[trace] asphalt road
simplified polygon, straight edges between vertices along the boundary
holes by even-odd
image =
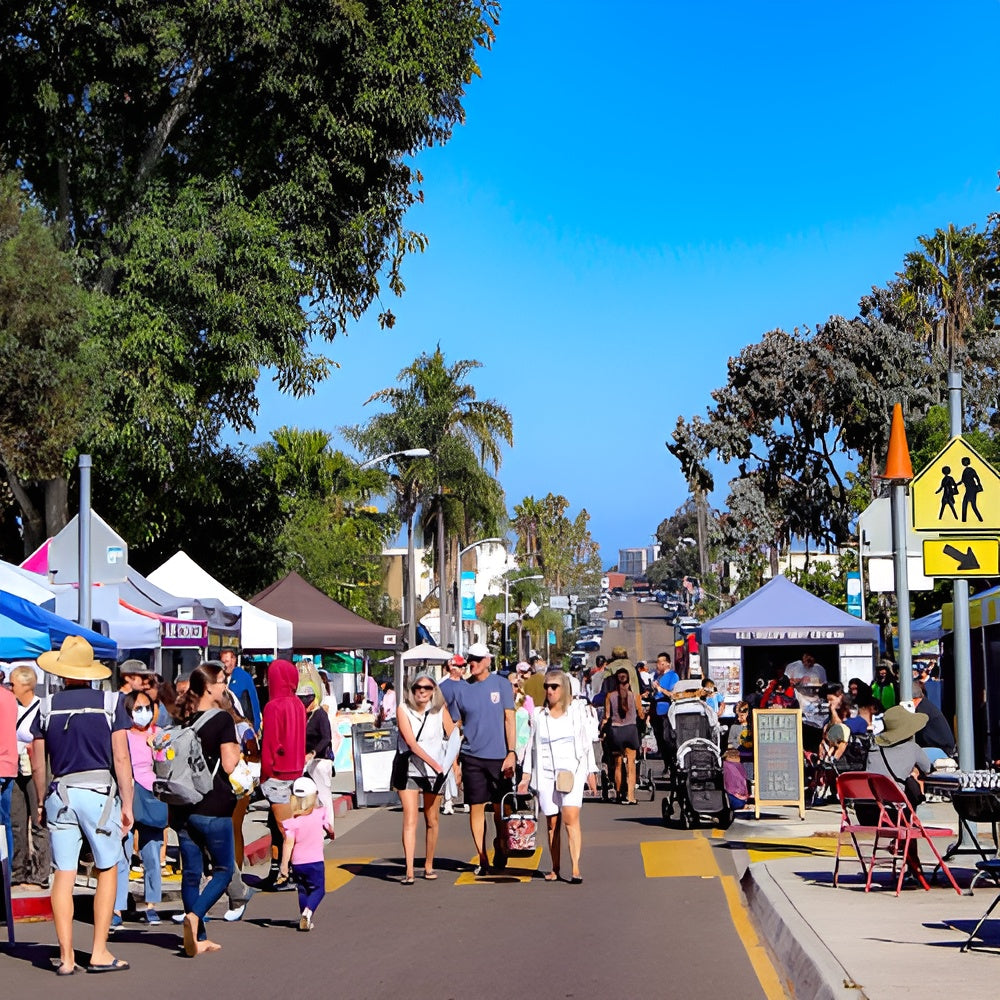
[[[621,645],[628,650],[630,660],[635,663],[641,660],[654,665],[658,652],[666,651],[674,656],[674,628],[667,623],[666,611],[657,602],[638,603],[637,599],[630,596],[623,602],[613,596],[609,601],[600,653],[609,658],[614,647]],[[617,626],[612,625],[616,610],[622,610],[623,618],[617,621]]]

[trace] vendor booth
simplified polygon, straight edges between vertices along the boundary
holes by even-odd
[[[179,551],[149,575],[148,581],[172,594],[195,594],[200,599],[215,598],[230,608],[240,609],[242,616],[241,641],[243,649],[266,651],[276,655],[280,651],[287,651],[293,649],[293,626],[289,620],[269,613],[238,596],[212,577],[183,551]]]
[[[828,681],[839,681],[845,685],[852,676],[871,682],[879,639],[877,626],[859,619],[831,605],[779,575],[732,608],[702,625],[700,630],[705,674],[713,680],[727,702],[727,712],[745,694],[753,690],[758,679],[770,681],[790,662],[810,652],[825,669]]]
[[[79,635],[91,644],[96,658],[104,660],[116,660],[118,649],[113,640],[59,616],[15,595],[0,591],[0,660],[36,659],[41,653],[60,648],[67,635]]]

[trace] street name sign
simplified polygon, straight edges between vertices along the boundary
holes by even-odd
[[[953,536],[924,541],[924,574],[928,576],[953,578],[964,577],[994,577],[1000,574],[1000,542],[995,538],[967,537]]]
[[[960,436],[955,436],[944,448],[914,479],[911,486],[913,530],[925,532],[1000,533],[1000,474]]]

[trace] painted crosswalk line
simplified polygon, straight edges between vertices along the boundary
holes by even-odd
[[[477,877],[470,871],[462,873],[453,884],[460,885],[503,884],[516,882],[525,883],[532,881],[540,866],[542,855],[542,848],[537,848],[533,854],[518,857],[514,856],[509,859],[507,868],[503,871],[486,876]],[[468,863],[473,866],[478,865],[478,857],[472,857]]]
[[[646,878],[675,877],[719,877],[721,873],[714,857],[710,842],[703,837],[697,836],[689,840],[658,841],[642,842],[640,847]]]
[[[341,888],[349,883],[355,877],[357,870],[372,863],[375,859],[370,857],[364,858],[342,858],[325,860],[325,887],[327,892],[331,892]]]

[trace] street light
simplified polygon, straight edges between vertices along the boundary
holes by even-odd
[[[407,591],[406,595],[407,645],[411,649],[416,643],[415,600],[415,561],[412,525],[413,516],[411,513],[407,521]],[[378,464],[398,457],[419,458],[430,456],[431,452],[425,448],[411,448],[377,456],[361,464],[358,469],[366,469]]]
[[[509,669],[509,656],[508,652],[509,634],[509,592],[511,584],[532,580],[544,580],[543,575],[537,574],[522,577],[512,580],[505,578],[504,605],[503,657],[505,668]]]
[[[400,457],[409,457],[413,458],[424,457],[429,457],[431,453],[427,448],[413,448],[394,452],[383,454],[366,461],[359,466],[359,469],[366,469],[393,458]]]
[[[502,538],[493,537],[474,541],[459,551],[456,562],[456,587],[459,598],[456,613],[455,655],[461,654],[462,646],[462,622],[461,589],[462,558],[466,553],[479,546],[487,544],[500,544],[506,546],[506,540]]]

